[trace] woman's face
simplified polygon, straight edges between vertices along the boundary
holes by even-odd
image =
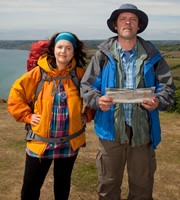
[[[56,64],[58,68],[58,69],[62,69],[66,67],[69,63],[73,57],[74,55],[74,48],[71,42],[70,42],[66,40],[60,40],[55,44],[54,53],[56,60]]]

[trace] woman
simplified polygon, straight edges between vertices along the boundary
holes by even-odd
[[[37,136],[44,138],[52,138],[71,137],[73,134],[83,130],[83,126],[94,118],[95,111],[86,107],[82,115],[82,100],[80,97],[79,91],[69,76],[72,69],[76,67],[76,72],[79,79],[83,79],[84,69],[80,68],[85,65],[85,59],[86,55],[83,50],[83,44],[74,34],[67,32],[62,32],[54,35],[51,39],[48,47],[39,59],[37,63],[38,66],[29,72],[25,74],[15,82],[11,89],[8,101],[8,111],[15,117],[16,121],[21,122],[30,123],[32,132]],[[62,143],[59,142],[55,143],[32,140],[27,142],[26,155],[26,161],[24,179],[21,195],[22,200],[32,199],[34,200],[39,199],[40,191],[47,173],[53,160],[54,160],[54,191],[55,199],[67,200],[69,195],[70,187],[71,173],[80,147],[85,145],[85,133],[83,133]],[[47,78],[51,77],[53,81],[45,81],[41,90],[34,104],[34,108],[33,112],[27,102],[33,101],[38,84],[41,79],[41,68],[47,73]],[[65,77],[61,80],[55,77]]]

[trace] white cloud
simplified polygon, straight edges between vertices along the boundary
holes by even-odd
[[[0,39],[39,39],[48,37],[57,32],[64,30],[75,32],[80,38],[87,39],[104,39],[113,35],[108,29],[106,22],[113,10],[119,8],[120,4],[127,3],[125,0],[120,1],[118,0],[70,0],[31,0],[27,1],[21,0],[5,0],[7,1],[0,0],[0,17],[1,19],[0,24],[1,28],[0,33]],[[136,5],[139,9],[144,11],[149,17],[149,24],[148,28],[143,35],[150,37],[156,37],[161,38],[162,34],[166,38],[180,39],[180,0],[164,0],[166,1],[154,0],[147,1],[141,0],[136,0]],[[127,2],[134,4],[134,0],[130,0]],[[164,35],[165,31],[167,35]]]

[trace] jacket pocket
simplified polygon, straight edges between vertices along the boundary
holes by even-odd
[[[98,172],[100,176],[103,175],[105,170],[104,171],[103,157],[103,153],[102,155],[101,151],[99,151],[96,157],[96,166],[98,170]]]
[[[149,173],[150,177],[153,177],[156,170],[156,158],[155,151],[152,151],[152,156],[151,154],[152,158],[151,156],[150,166]]]

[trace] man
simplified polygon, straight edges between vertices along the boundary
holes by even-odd
[[[158,109],[163,110],[169,110],[174,101],[175,88],[170,70],[167,64],[157,49],[149,42],[137,36],[137,34],[142,32],[146,29],[148,22],[148,18],[146,14],[135,6],[131,4],[125,4],[113,12],[107,22],[108,28],[119,36],[110,38],[104,42],[99,46],[99,50],[92,59],[81,82],[81,94],[88,106],[96,109],[95,124],[95,131],[99,138],[99,151],[97,157],[98,179],[98,188],[99,200],[120,200],[121,188],[125,164],[127,164],[129,191],[128,200],[152,200],[153,182],[154,173],[156,168],[155,150],[161,139],[160,132],[160,126],[158,113]],[[156,87],[154,96],[151,101],[144,100],[142,103],[128,104],[115,104],[112,99],[105,95],[105,88],[146,88],[149,87]]]

